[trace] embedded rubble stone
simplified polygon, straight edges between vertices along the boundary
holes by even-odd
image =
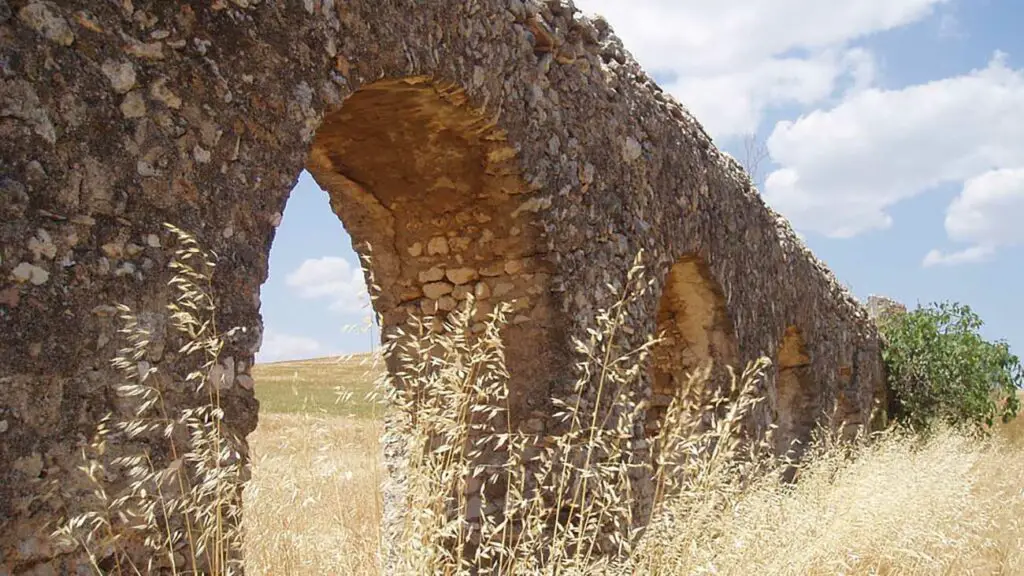
[[[429,283],[440,281],[445,278],[445,271],[441,268],[436,266],[427,270],[421,271],[418,276],[420,282]]]
[[[451,294],[454,288],[451,284],[444,282],[432,282],[434,283],[427,284],[423,286],[423,292],[426,297],[432,300],[435,300],[447,294]]]
[[[103,72],[107,77],[110,82],[112,88],[116,93],[123,94],[129,91],[135,86],[136,78],[134,68],[130,62],[119,62],[111,60],[106,60],[101,67]]]
[[[450,282],[456,285],[461,285],[466,284],[474,280],[478,277],[477,271],[471,268],[459,268],[455,269],[446,270],[445,276]]]
[[[427,245],[427,252],[431,255],[444,255],[448,254],[449,250],[448,240],[443,237],[436,237],[430,239]]]
[[[61,14],[61,8],[51,2],[33,2],[24,6],[18,13],[19,19],[25,24],[47,39],[55,43],[66,46],[71,45],[75,38],[67,21]]]
[[[125,96],[120,106],[120,110],[123,116],[127,119],[143,118],[146,114],[146,108],[145,99],[139,91],[132,91]]]
[[[291,190],[304,168],[320,184],[370,270],[384,338],[397,333],[411,311],[429,310],[443,316],[474,295],[473,334],[501,301],[514,306],[503,332],[509,379],[509,425],[535,432],[556,433],[552,398],[569,396],[578,377],[573,341],[586,341],[597,312],[611,307],[639,250],[655,288],[632,306],[623,345],[638,346],[661,326],[671,327],[677,345],[658,348],[640,388],[658,401],[672,394],[689,366],[705,358],[744,364],[765,354],[776,360],[765,386],[770,400],[757,424],[782,423],[791,436],[803,436],[817,407],[838,406],[846,421],[865,425],[884,391],[878,335],[864,309],[805,247],[784,219],[767,207],[738,162],[719,150],[685,106],[664,93],[623,47],[606,21],[584,17],[567,1],[423,2],[419,0],[319,2],[0,1],[0,391],[0,574],[77,573],[83,553],[52,546],[45,535],[62,513],[77,513],[92,489],[78,471],[81,444],[118,402],[112,357],[126,345],[115,304],[127,303],[155,336],[139,370],[176,383],[197,368],[177,354],[183,344],[162,322],[172,298],[169,264],[179,244],[163,222],[188,231],[219,258],[211,286],[222,333],[235,327],[211,372],[224,407],[226,429],[243,440],[258,424],[250,367],[262,340],[259,291],[268,274],[268,254]],[[401,515],[401,483],[391,476],[385,490],[385,530]],[[632,496],[640,520],[653,492],[650,478],[638,471]],[[647,430],[639,425],[632,443],[639,461],[651,461]],[[189,394],[168,394],[167,410],[188,408]],[[127,442],[111,448],[121,455],[140,447]],[[401,446],[384,446],[390,463]]]

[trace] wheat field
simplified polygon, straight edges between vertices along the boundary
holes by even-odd
[[[1001,429],[995,441],[986,446],[946,431],[924,444],[895,436],[873,443],[852,465],[826,450],[792,491],[767,482],[750,487],[730,513],[701,518],[699,523],[678,518],[660,528],[640,552],[648,561],[632,573],[683,574],[953,574],[1001,575],[1024,574],[1024,421],[1019,419]],[[260,425],[250,439],[253,457],[253,479],[245,491],[246,561],[250,573],[272,575],[380,574],[377,556],[381,500],[378,488],[383,475],[378,441],[381,431],[372,406],[363,400],[375,369],[358,357],[344,361],[316,360],[256,366],[257,394],[262,403]],[[355,392],[339,403],[336,388]]]

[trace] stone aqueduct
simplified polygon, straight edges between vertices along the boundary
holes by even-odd
[[[222,353],[234,377],[223,390],[230,425],[242,436],[254,430],[258,411],[249,370],[260,341],[260,287],[266,278],[268,252],[292,185],[305,166],[330,194],[332,206],[355,242],[373,245],[373,273],[382,290],[378,308],[388,326],[421,309],[448,310],[472,291],[483,304],[506,300],[517,308],[507,332],[515,420],[545,417],[545,399],[572,381],[570,342],[613,297],[606,285],[621,285],[635,253],[642,248],[657,288],[631,312],[644,323],[633,328],[636,343],[659,328],[670,336],[655,355],[648,385],[656,398],[669,393],[682,372],[703,358],[739,364],[764,354],[774,359],[765,417],[777,421],[784,440],[806,436],[817,416],[833,407],[851,424],[864,424],[883,391],[878,337],[865,312],[760,197],[737,162],[718,151],[691,113],[661,90],[630,56],[604,20],[582,17],[569,2],[524,0],[200,0],[190,1],[0,0],[0,575],[59,566],[59,551],[47,541],[48,523],[73,508],[81,487],[72,480],[80,448],[93,427],[114,405],[110,360],[120,345],[110,304],[123,302],[140,312],[155,341],[146,361],[166,372],[175,371],[176,345],[166,337],[170,242],[161,225],[172,221],[221,255],[214,281],[222,324],[250,327]]]

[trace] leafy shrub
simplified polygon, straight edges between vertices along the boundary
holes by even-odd
[[[977,333],[984,323],[968,306],[957,303],[944,302],[919,308],[910,312],[885,315],[880,321],[880,329],[886,342],[882,355],[888,371],[888,380],[895,397],[895,418],[915,429],[926,430],[938,419],[955,426],[966,425],[980,430],[992,426],[997,417],[1007,422],[1016,416],[1020,403],[1017,392],[1024,384],[1024,371],[1017,356],[1011,354],[1008,344],[1003,341],[989,342]]]

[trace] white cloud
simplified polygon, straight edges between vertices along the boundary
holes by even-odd
[[[994,253],[994,249],[989,246],[975,246],[965,249],[949,253],[945,253],[937,249],[933,249],[927,253],[922,263],[923,267],[944,266],[952,266],[970,263],[975,263],[982,262],[989,259]]]
[[[1024,217],[1024,167],[1016,169],[1007,169],[990,171],[967,181],[961,193],[948,207],[945,223],[945,228],[951,240],[971,244],[969,248],[948,254],[935,250],[929,251],[923,262],[924,266],[961,264],[986,260],[1000,247],[1024,244],[1024,226],[1020,225]]]
[[[955,11],[955,5],[951,5],[943,10],[939,19],[938,36],[944,39],[966,39],[969,35],[963,27],[960,20]]]
[[[773,158],[781,167],[766,178],[765,198],[798,227],[834,237],[850,237],[874,229],[885,229],[893,223],[887,209],[896,203],[925,192],[941,184],[958,183],[982,176],[993,169],[1023,167],[1024,159],[1024,71],[1008,68],[1003,54],[997,53],[985,68],[959,76],[896,90],[863,89],[830,110],[817,110],[794,121],[779,122],[766,143]],[[932,265],[950,257],[958,262],[985,257],[983,251],[976,250],[944,258],[940,252],[930,255]],[[981,236],[967,234],[946,220],[950,236],[981,243]],[[965,206],[973,207],[979,204],[980,193],[965,188]],[[961,221],[966,209],[951,207],[953,221]]]
[[[257,356],[257,362],[269,362],[285,360],[305,359],[317,355],[322,349],[321,344],[316,340],[308,337],[278,333],[269,329],[264,332],[261,346]]]
[[[644,65],[656,69],[685,69],[700,72],[717,72],[768,59],[795,49],[817,49],[831,47],[877,32],[900,27],[922,19],[947,0],[860,0],[853,2],[834,0],[736,0],[729,2],[708,2],[704,0],[638,0],[627,2],[616,0],[578,0],[577,5],[584,11],[605,15],[619,36]]]
[[[329,310],[345,313],[362,313],[368,310],[369,297],[362,270],[355,267],[342,257],[324,257],[317,259],[307,259],[286,278],[286,285],[296,289],[299,296],[305,298],[324,298],[330,301]]]
[[[680,99],[717,139],[756,130],[766,108],[780,105],[817,103],[831,96],[845,78],[861,86],[873,79],[874,63],[868,52],[848,46],[851,42],[874,33],[904,26],[930,15],[936,7],[950,0],[732,0],[726,3],[703,0],[578,0],[579,7],[586,12],[604,14],[629,50],[648,71],[674,76],[675,80],[664,87]]]
[[[687,76],[667,84],[664,88],[678,97],[714,137],[725,137],[755,132],[766,109],[773,105],[788,103],[810,106],[831,96],[841,75],[854,72],[850,65],[863,63],[855,61],[854,53],[862,59],[867,54],[859,50],[851,53],[822,53],[810,58],[777,58],[751,64],[746,67],[710,76]]]
[[[1021,225],[1024,214],[1024,163],[1021,168],[990,171],[967,181],[962,192],[948,209],[945,225],[950,238],[956,241],[998,245],[1012,245],[1024,242],[1024,229]]]

